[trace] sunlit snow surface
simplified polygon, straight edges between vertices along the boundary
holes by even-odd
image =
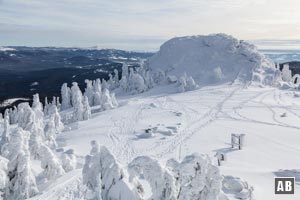
[[[278,174],[282,175],[284,169],[287,175],[295,173],[287,173],[294,169],[300,169],[300,99],[294,96],[294,92],[270,88],[224,84],[224,85],[205,87],[194,91],[183,93],[175,93],[176,89],[173,85],[158,87],[142,95],[124,97],[120,102],[120,108],[95,114],[90,120],[79,123],[78,129],[59,134],[58,139],[65,149],[74,148],[78,156],[85,156],[90,151],[90,141],[94,139],[106,146],[114,153],[119,161],[125,165],[135,157],[141,155],[149,155],[162,161],[171,158],[181,159],[186,155],[194,152],[207,153],[216,165],[215,153],[219,151],[227,154],[227,161],[220,167],[222,175],[229,175],[240,177],[254,187],[255,199],[261,200],[270,199],[280,200],[284,199],[295,200],[300,198],[300,185],[296,183],[295,196],[274,196],[274,177]],[[81,199],[79,180],[81,176],[81,170],[66,174],[46,189],[41,196],[34,197],[37,199],[58,199],[62,196],[74,199]],[[230,148],[230,133],[245,133],[245,148],[241,151]],[[147,138],[141,138],[137,136],[145,131],[148,127],[157,128],[153,135]],[[282,117],[285,112],[286,117]]]

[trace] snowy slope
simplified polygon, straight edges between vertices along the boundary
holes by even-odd
[[[219,168],[225,179],[222,190],[229,199],[242,199],[245,189],[253,187],[254,200],[279,200],[286,199],[293,200],[300,199],[300,150],[299,146],[300,110],[299,91],[281,90],[269,85],[275,85],[279,79],[279,75],[272,62],[262,54],[258,53],[255,47],[226,35],[216,35],[175,38],[162,45],[161,50],[149,60],[150,69],[154,71],[162,69],[169,75],[181,76],[185,73],[194,78],[202,87],[193,91],[178,93],[178,84],[162,85],[157,85],[147,92],[136,95],[126,95],[122,93],[118,97],[120,108],[94,113],[91,119],[66,125],[66,131],[58,135],[57,142],[64,150],[74,149],[78,162],[78,169],[67,173],[55,181],[40,185],[41,194],[32,199],[54,200],[71,199],[77,200],[83,199],[86,189],[82,183],[82,167],[84,163],[84,156],[90,153],[90,141],[95,140],[108,148],[124,168],[138,156],[150,156],[165,165],[166,161],[172,158],[182,161],[186,155],[190,155],[195,152],[208,155],[214,165],[217,165],[216,153],[224,153],[227,159]],[[274,180],[275,176],[296,176],[295,196],[274,196]],[[241,150],[231,148],[231,133],[245,134],[245,147]],[[144,130],[151,129],[150,133]]]
[[[273,84],[277,77],[273,62],[258,51],[255,46],[236,39],[231,36],[223,34],[211,34],[213,35],[201,36],[191,36],[174,38],[168,41],[161,46],[159,52],[149,59],[149,66],[153,71],[162,70],[171,75],[181,76],[186,72],[188,76],[192,76],[198,83],[202,85],[233,81],[238,78],[244,82],[248,82],[254,80],[264,84]],[[215,73],[219,67],[222,74],[221,78]]]
[[[110,149],[121,163],[125,165],[138,155],[149,155],[162,161],[172,158],[181,159],[186,155],[194,152],[207,153],[216,165],[215,152],[224,152],[227,156],[227,161],[220,167],[222,175],[230,175],[239,177],[254,187],[254,195],[257,200],[274,199],[284,199],[295,200],[300,198],[300,186],[296,184],[296,196],[274,196],[274,181],[275,173],[284,170],[299,169],[300,163],[299,155],[300,106],[299,99],[295,97],[293,92],[270,88],[263,88],[251,86],[247,88],[242,85],[232,85],[208,86],[194,91],[183,93],[172,93],[176,90],[173,85],[159,87],[143,95],[124,97],[120,108],[96,114],[88,121],[79,123],[78,129],[62,133],[58,139],[65,145],[64,149],[73,148],[78,156],[83,156],[89,153],[90,147],[89,142],[95,139]],[[80,192],[75,193],[74,189],[78,190],[77,177],[81,177],[81,171],[76,171],[65,175],[44,192],[43,196],[34,199],[69,199],[62,197],[70,195],[76,199],[81,199]],[[246,133],[246,145],[242,151],[230,149],[230,133]],[[138,134],[143,132],[147,127],[158,127],[152,138],[138,138]],[[282,113],[286,113],[286,117],[281,117]],[[170,134],[166,134],[167,130],[172,130]],[[58,195],[51,195],[54,191]],[[70,180],[70,176],[75,177]]]

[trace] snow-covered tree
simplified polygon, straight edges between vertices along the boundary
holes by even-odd
[[[101,105],[102,88],[102,87],[100,79],[96,79],[96,80],[93,85],[94,96],[93,98],[94,104],[92,105]]]
[[[92,149],[91,147],[90,155],[94,156],[98,155],[98,154],[100,151],[100,146],[98,142],[94,140],[92,140],[91,143],[90,142]]]
[[[56,105],[58,110],[61,110],[61,106],[60,99],[58,96],[56,99]]]
[[[129,69],[127,64],[125,63],[123,63],[122,68],[122,78],[125,77],[126,77],[127,80],[129,76]]]
[[[18,110],[16,106],[14,106],[12,110],[13,111],[9,113],[10,123],[10,124],[14,124],[18,123]]]
[[[88,97],[86,96],[84,96],[83,107],[83,120],[87,120],[91,118],[91,109],[89,104]]]
[[[39,94],[35,94],[34,96],[33,94],[33,98],[32,109],[35,111],[43,112],[43,107],[42,103],[41,103],[39,98]]]
[[[109,76],[109,80],[107,82],[110,90],[116,89],[115,88],[114,78],[112,74],[110,72]]]
[[[57,147],[56,138],[56,134],[57,134],[55,126],[54,117],[55,116],[51,116],[48,122],[47,122],[44,130],[45,134],[45,142],[51,149],[55,149]]]
[[[73,82],[73,85],[71,89],[72,95],[72,104],[74,109],[73,116],[73,120],[75,121],[79,121],[83,120],[83,106],[82,101],[83,103],[83,97],[79,87],[78,88],[78,84],[75,82]]]
[[[30,151],[35,158],[39,158],[39,149],[40,145],[44,139],[44,128],[43,119],[41,119],[37,117],[35,112],[31,109],[28,103],[22,103],[18,105],[18,125],[25,130],[30,132],[30,139],[29,141]]]
[[[74,150],[72,149],[70,149],[68,150],[61,155],[62,166],[66,173],[67,172],[71,171],[75,169],[76,169],[77,161],[75,153],[74,155]]]
[[[123,76],[119,83],[120,83],[120,87],[121,87],[123,91],[127,92],[128,90],[128,78],[125,76]]]
[[[99,156],[95,156],[87,155],[85,158],[85,163],[83,167],[82,174],[83,180],[83,184],[86,186],[87,190],[85,197],[85,199],[90,200],[103,200],[102,197],[102,191],[101,174],[101,170]],[[99,163],[97,162],[98,160],[99,162]]]
[[[290,82],[292,79],[292,73],[290,69],[289,70],[289,66],[288,64],[284,64],[283,66],[282,73],[282,80],[288,82]]]
[[[106,80],[104,79],[102,79],[102,91],[106,89],[109,89],[109,86]]]
[[[179,92],[185,92],[186,91],[187,83],[186,76],[181,76],[178,81],[179,84],[178,89]]]
[[[33,97],[33,99],[32,110],[33,110],[35,114],[34,118],[36,126],[37,126],[42,130],[43,130],[44,124],[43,119],[44,121],[44,117],[43,106],[39,99],[39,95],[37,94],[36,93]]]
[[[3,145],[4,145],[9,142],[9,136],[10,138],[9,133],[10,125],[9,123],[10,119],[9,121],[9,117],[10,116],[6,115],[3,122],[3,132],[1,137],[0,150],[2,149]]]
[[[198,88],[198,85],[197,85],[192,77],[193,76],[189,76],[186,81],[187,85],[187,86],[186,90],[189,91],[194,90]]]
[[[6,199],[21,200],[26,199],[32,197],[38,193],[38,191],[35,178],[32,172],[30,161],[30,153],[28,149],[28,144],[29,132],[25,131],[20,128],[17,128],[12,132],[10,141],[5,145],[6,153],[2,155],[9,159],[8,166],[8,173],[9,181],[8,186],[6,192]]]
[[[45,102],[44,111],[44,115],[48,115],[48,110],[50,106],[48,102],[48,98],[46,96],[45,98]]]
[[[119,85],[119,73],[117,69],[114,69],[114,79],[113,77],[114,80],[115,88],[119,87],[120,83]]]
[[[115,103],[115,99],[113,100],[108,89],[104,89],[102,95],[101,100],[101,104],[102,110],[107,110],[112,109],[116,107]]]
[[[88,99],[90,107],[91,106],[95,105],[94,104],[94,95],[95,95],[94,93],[93,82],[89,80],[85,80],[86,86],[84,94],[84,97],[85,95]]]
[[[43,174],[48,180],[54,180],[59,177],[63,175],[65,172],[59,160],[55,154],[53,153],[49,147],[45,145],[41,145],[40,149],[41,159],[41,167],[44,169]]]
[[[1,200],[6,199],[5,197],[5,193],[8,186],[9,181],[8,174],[8,168],[7,170],[8,163],[9,161],[5,158],[1,156],[0,157],[0,198]]]
[[[157,70],[153,75],[153,79],[154,83],[159,84],[161,84],[165,82],[166,78],[166,74],[165,72],[161,70]]]
[[[163,168],[158,162],[158,161],[146,156],[142,156],[134,159],[128,166],[128,170],[130,175],[130,179],[134,177],[138,177],[147,180],[151,187],[152,195],[149,199],[156,199],[173,200],[177,199],[178,193],[179,193],[178,189],[175,184],[176,181],[172,174],[168,170]]]
[[[224,79],[224,75],[221,68],[219,67],[218,67],[214,69],[213,72],[213,79],[217,82],[222,81]]]
[[[60,113],[58,111],[57,107],[54,105],[52,105],[49,109],[49,115],[52,116],[50,117],[54,119],[54,125],[56,134],[58,134],[62,132],[64,128],[64,124],[62,123]]]
[[[210,160],[208,156],[196,154],[191,154],[193,155],[186,156],[181,163],[179,163],[173,159],[168,161],[167,162],[167,166],[173,173],[173,175],[177,181],[176,185],[178,185],[178,191],[179,191],[177,200],[184,200],[188,199],[191,200],[213,200],[218,199],[221,191],[222,183],[222,177],[220,174],[219,170],[216,166],[212,165]]]
[[[61,88],[61,97],[62,101],[61,106],[61,110],[65,110],[71,108],[71,91],[69,87],[68,88],[67,83],[64,83]]]
[[[130,183],[124,169],[121,168],[121,167],[114,157],[105,147],[101,147],[100,152],[96,153],[94,156],[90,155],[86,156],[85,163],[83,169],[83,182],[89,190],[88,199],[98,200],[100,199],[107,200],[111,199],[126,200],[140,200],[142,195],[140,190],[137,189],[142,186],[139,184],[135,184],[132,182]]]
[[[147,90],[147,86],[145,85],[145,81],[143,77],[139,74],[133,71],[133,68],[130,68],[130,73],[128,81],[128,87],[129,91],[130,91],[135,94],[137,93],[141,93],[146,91]]]
[[[190,75],[189,77],[185,74],[179,78],[178,83],[179,84],[178,89],[179,92],[183,92],[188,91],[195,90],[198,86],[195,82],[193,78]]]

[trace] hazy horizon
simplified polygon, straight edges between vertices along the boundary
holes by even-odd
[[[0,45],[5,46],[49,46],[72,47],[89,47],[97,45],[102,48],[111,48],[128,50],[151,51],[156,51],[163,42],[173,37],[189,35],[204,35],[212,33],[226,33],[243,40],[252,41],[260,47],[276,46],[295,49],[300,47],[300,14],[299,10],[300,2],[296,0],[288,0],[284,1],[276,0],[213,0],[209,1],[203,0],[168,0],[164,1],[154,0],[150,1],[142,0],[115,0],[111,1],[97,0],[47,0],[43,1],[35,0],[0,0]]]

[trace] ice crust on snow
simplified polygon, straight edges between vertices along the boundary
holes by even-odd
[[[189,76],[192,76],[198,84],[202,85],[229,82],[238,79],[239,81],[246,82],[254,81],[266,85],[273,85],[278,79],[280,72],[275,67],[274,63],[268,58],[258,51],[255,46],[246,42],[236,39],[231,36],[223,34],[212,34],[205,36],[190,36],[173,38],[162,45],[157,53],[149,59],[149,67],[155,72],[162,70],[168,75],[171,75],[179,77],[185,73]]]

